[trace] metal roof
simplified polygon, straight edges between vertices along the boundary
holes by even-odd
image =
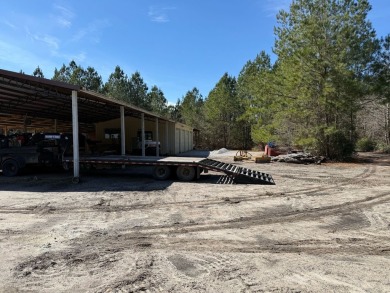
[[[72,91],[77,91],[78,99],[78,118],[80,123],[94,123],[120,118],[120,106],[124,106],[125,112],[125,116],[131,116],[140,117],[143,112],[145,115],[145,119],[158,118],[167,121],[172,121],[148,111],[124,102],[113,99],[92,91],[83,90],[80,86],[73,85],[65,83],[13,72],[0,69],[0,114],[8,114],[51,119],[56,119],[64,121],[72,121]]]

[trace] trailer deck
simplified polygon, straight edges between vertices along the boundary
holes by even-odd
[[[271,175],[232,164],[222,162],[206,158],[192,157],[157,157],[153,156],[147,157],[120,155],[109,155],[105,156],[82,156],[79,160],[80,165],[85,167],[124,166],[144,165],[145,166],[156,166],[155,170],[153,174],[156,179],[163,180],[168,178],[174,169],[179,179],[183,181],[190,181],[194,179],[199,179],[201,173],[206,173],[210,170],[211,171],[221,172],[226,174],[217,182],[223,184],[253,184],[274,185],[275,183]],[[73,157],[65,157],[63,161],[68,169],[73,163]]]

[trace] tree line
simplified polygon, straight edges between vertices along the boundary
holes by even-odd
[[[94,68],[89,66],[85,69],[73,60],[67,65],[63,64],[60,69],[55,68],[53,77],[50,79],[80,86],[84,89],[97,92],[108,96],[134,105],[163,116],[168,116],[172,109],[168,108],[168,103],[161,89],[154,85],[149,89],[147,85],[138,71],[134,73],[129,77],[118,65],[110,75],[106,83]],[[33,76],[40,77],[45,77],[39,66],[33,71]]]
[[[196,87],[190,90],[173,105],[169,106],[162,90],[156,84],[149,89],[138,71],[129,77],[118,65],[105,83],[93,67],[83,68],[72,61],[67,65],[55,70],[52,79],[75,84],[143,108],[168,118],[188,124],[201,131],[201,146],[213,149],[224,147],[246,149],[272,141],[280,145],[301,149],[333,159],[345,159],[358,149],[377,148],[390,151],[390,35],[378,38],[367,16],[372,7],[368,0],[294,0],[287,11],[282,9],[277,15],[277,24],[274,29],[275,41],[273,52],[276,60],[272,63],[270,55],[263,51],[245,64],[237,77],[225,73],[205,98]],[[32,75],[44,77],[39,66]]]

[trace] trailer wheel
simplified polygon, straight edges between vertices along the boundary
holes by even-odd
[[[195,168],[190,166],[179,166],[176,171],[176,174],[180,181],[192,181],[195,177]]]
[[[153,171],[153,177],[157,180],[165,180],[169,178],[171,174],[171,169],[167,166],[156,166]]]
[[[8,177],[12,177],[17,175],[19,171],[19,166],[16,160],[12,159],[8,159],[3,162],[2,167],[3,175]]]

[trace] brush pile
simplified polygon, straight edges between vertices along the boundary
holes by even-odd
[[[320,164],[325,161],[325,157],[319,156],[314,156],[308,153],[298,152],[300,153],[295,153],[280,155],[271,158],[271,162],[282,162],[300,164]]]

